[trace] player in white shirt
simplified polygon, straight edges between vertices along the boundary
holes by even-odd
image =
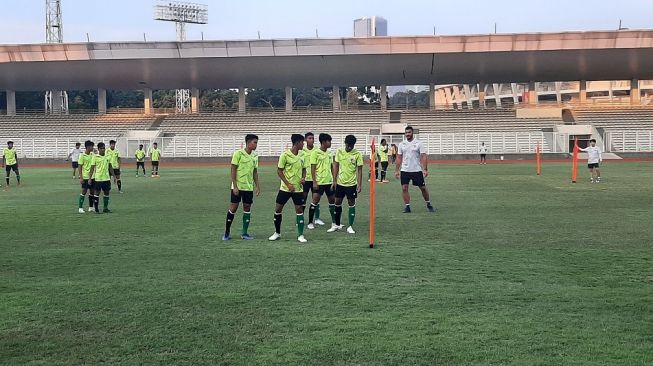
[[[481,162],[480,160],[480,165],[485,165],[487,164],[486,160],[486,156],[489,150],[487,146],[482,142],[479,150],[480,154]]]
[[[76,179],[76,173],[78,170],[79,164],[78,166],[79,157],[83,152],[84,151],[80,148],[81,146],[81,142],[80,144],[79,142],[75,144],[75,148],[71,150],[66,160],[66,161],[71,160],[72,162],[73,175],[73,179]]]
[[[396,166],[395,177],[401,179],[402,191],[402,196],[405,204],[404,213],[411,213],[410,200],[410,195],[408,190],[408,186],[411,181],[413,185],[419,187],[429,212],[436,212],[435,208],[431,205],[429,193],[426,187],[425,178],[428,177],[428,160],[425,147],[422,142],[414,138],[412,127],[408,126],[405,129],[405,140],[398,146],[398,156],[396,160]]]
[[[596,140],[591,138],[590,145],[586,148],[581,148],[578,150],[588,153],[588,166],[590,174],[590,183],[601,183],[601,176],[599,168],[600,163],[602,163],[602,153],[596,145]]]

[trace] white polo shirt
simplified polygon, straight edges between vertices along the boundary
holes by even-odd
[[[421,161],[421,154],[426,154],[426,148],[420,140],[413,138],[413,140],[411,141],[404,140],[398,147],[398,154],[402,157],[401,172],[422,172]]]

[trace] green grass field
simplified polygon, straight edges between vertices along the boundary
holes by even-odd
[[[286,207],[281,242],[269,243],[266,238],[273,232],[272,211],[278,183],[272,166],[262,167],[263,194],[254,202],[251,231],[258,240],[220,242],[228,199],[228,168],[161,168],[162,179],[137,178],[124,170],[124,195],[112,195],[112,215],[77,214],[78,183],[72,180],[67,169],[22,169],[24,187],[0,194],[0,364],[7,365],[166,365],[233,364],[436,365],[653,365],[653,163],[612,163],[604,168],[604,184],[589,185],[583,169],[579,184],[569,184],[569,164],[545,164],[543,177],[535,176],[531,165],[433,165],[429,186],[439,214],[428,214],[413,188],[413,214],[404,216],[398,182],[382,185],[378,192],[377,249],[367,248],[368,205],[367,186],[359,203],[355,237],[344,233],[326,234],[326,227],[307,232],[308,245],[296,243],[292,208]],[[232,233],[240,232],[240,210]],[[328,211],[323,203],[322,216],[329,223]]]

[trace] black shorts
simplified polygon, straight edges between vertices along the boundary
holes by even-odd
[[[345,196],[349,199],[356,199],[357,197],[357,186],[351,186],[347,187],[345,186],[337,185],[335,194],[336,198],[344,198]]]
[[[93,189],[93,185],[91,180],[87,179],[84,179],[81,184],[82,189]]]
[[[157,166],[158,168],[159,164],[159,161],[153,161],[151,162],[152,166]]]
[[[19,171],[18,166],[18,164],[14,164],[12,165],[6,165],[5,168],[6,172],[8,173],[13,170],[17,175]]]
[[[120,176],[121,174],[121,172],[119,168],[117,169],[113,169],[113,175],[116,176]]]
[[[320,195],[320,196],[325,194],[329,197],[334,195],[335,192],[334,192],[332,188],[332,184],[325,184],[323,185],[318,185],[318,190],[312,192]]]
[[[407,185],[412,181],[413,185],[418,187],[422,187],[425,186],[425,182],[424,177],[422,172],[407,172],[401,171],[400,175],[401,185]]]
[[[485,159],[487,154],[480,154],[480,157],[483,159]]]
[[[77,162],[72,162],[71,164],[73,169],[78,169],[79,165],[79,163]]]
[[[303,193],[309,193],[307,192],[312,191],[313,181],[305,181],[303,184]]]
[[[231,198],[230,202],[235,204],[241,202],[245,204],[252,204],[254,195],[253,191],[244,191],[240,190],[238,195],[233,194],[235,193],[231,189]]]
[[[141,167],[145,167],[145,162],[136,162],[137,168]]]
[[[111,181],[103,181],[99,182],[95,181],[93,185],[95,190],[99,193],[100,189],[101,190],[105,193],[103,194],[107,194],[110,192],[111,188]]]
[[[599,168],[599,163],[590,163],[592,164],[588,164],[588,168],[590,169]]]
[[[276,203],[281,205],[285,205],[288,201],[288,200],[292,198],[294,205],[299,206],[304,205],[305,201],[304,200],[303,193],[301,192],[288,192],[280,190],[276,198]]]

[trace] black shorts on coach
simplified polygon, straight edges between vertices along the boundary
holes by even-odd
[[[357,186],[345,186],[337,185],[336,188],[335,196],[338,198],[344,198],[345,196],[349,199],[356,199],[357,197]]]
[[[280,190],[276,198],[276,203],[281,205],[285,205],[291,198],[295,206],[304,205],[304,200],[303,193],[301,192],[288,192]]]
[[[413,185],[418,187],[422,187],[425,186],[425,182],[424,177],[422,172],[407,172],[401,171],[400,175],[401,185],[407,185],[412,181]]]
[[[252,204],[253,202],[254,192],[252,191],[244,191],[240,190],[238,195],[233,194],[235,193],[231,189],[231,201],[229,202],[236,204],[241,202],[245,204]]]
[[[71,164],[73,169],[78,169],[79,165],[78,162],[72,162]]]
[[[595,168],[599,168],[599,163],[590,163],[592,164],[588,164],[588,168],[591,169]]]

